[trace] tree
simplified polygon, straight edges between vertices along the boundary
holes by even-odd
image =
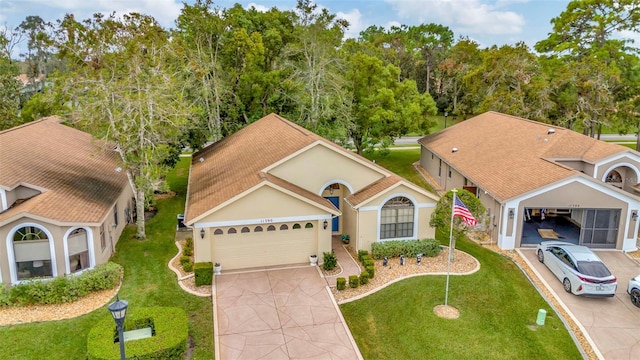
[[[456,239],[460,238],[468,230],[469,226],[459,217],[454,217],[451,223],[452,217],[453,194],[452,190],[448,190],[439,200],[434,211],[431,216],[429,225],[436,228],[436,233],[442,233],[446,232],[447,236],[449,235],[449,229],[452,229],[453,235],[452,239],[448,239],[451,243],[452,248],[455,248]],[[486,210],[483,204],[475,195],[468,191],[463,189],[458,189],[456,196],[464,203],[467,208],[481,225]]]
[[[0,32],[0,131],[19,125],[22,121],[19,117],[20,93],[21,83],[14,78],[17,74],[17,66],[11,59],[11,46],[12,44],[11,35],[4,32]]]
[[[348,25],[346,21],[338,19],[326,9],[317,12],[317,6],[309,0],[298,0],[296,11],[295,33],[296,41],[292,41],[286,49],[285,54],[287,62],[285,66],[289,68],[291,87],[289,95],[295,105],[295,117],[298,123],[317,132],[328,132],[323,127],[329,125],[332,120],[343,118],[345,107],[344,79],[342,72],[344,65],[342,60],[337,55],[337,49],[341,44],[344,31]]]
[[[602,126],[616,112],[615,93],[620,87],[620,70],[617,64],[618,60],[629,49],[626,45],[630,39],[617,39],[615,35],[622,31],[640,32],[640,3],[636,0],[585,0],[569,2],[565,11],[551,21],[553,25],[553,31],[548,38],[537,43],[535,47],[538,52],[550,53],[564,60],[570,68],[577,70],[575,79],[577,94],[574,104],[578,118],[585,124],[585,134],[595,136],[600,134]]]
[[[506,45],[499,48],[494,46],[481,52],[482,63],[467,74],[467,82],[472,92],[476,94],[478,103],[475,113],[480,113],[492,110],[531,119],[540,120],[546,119],[553,105],[549,98],[548,86],[539,66],[536,56],[532,54],[524,43],[519,43],[514,46]]]
[[[69,71],[63,79],[64,90],[70,95],[71,111],[66,118],[95,136],[115,144],[114,148],[120,155],[135,196],[137,216],[137,238],[146,238],[144,211],[159,180],[168,171],[164,161],[170,157],[175,140],[181,137],[190,110],[179,82],[180,63],[176,61],[174,50],[167,34],[151,16],[132,13],[118,19],[114,15],[106,17],[97,13],[92,18],[79,23],[69,14],[60,22],[57,36],[59,52],[69,65]]]
[[[50,46],[51,46],[52,24],[44,21],[40,16],[28,16],[20,24],[16,30],[26,37],[27,41],[27,53],[21,55],[24,59],[27,69],[26,73],[30,82],[29,86],[39,91],[43,88],[51,66],[51,60],[52,56]]]
[[[415,82],[410,80],[398,81],[400,70],[391,64],[384,66],[381,60],[359,52],[346,55],[347,69],[345,76],[346,80],[346,89],[350,92],[351,102],[348,106],[349,113],[347,120],[347,133],[360,155],[366,147],[373,146],[383,141],[390,142],[390,139],[404,135],[413,130],[427,133],[431,125],[427,116],[435,114],[436,110],[435,103],[429,94],[419,94]]]

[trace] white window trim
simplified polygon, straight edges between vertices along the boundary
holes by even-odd
[[[87,236],[87,244],[89,255],[89,268],[81,270],[73,274],[78,274],[95,267],[95,257],[94,250],[93,233],[91,229],[87,227],[73,227],[68,229],[64,235],[63,240],[64,251],[65,261],[65,274],[71,274],[70,267],[69,259],[68,238],[72,231],[79,229],[85,229]]]
[[[58,276],[55,252],[55,242],[53,237],[47,228],[39,224],[26,222],[28,223],[22,223],[15,226],[7,233],[6,243],[7,251],[8,267],[9,267],[11,283],[16,284],[22,282],[17,279],[17,271],[15,267],[15,255],[13,245],[13,238],[16,231],[21,228],[26,227],[35,227],[42,231],[47,235],[50,249],[52,272],[52,277],[56,277]]]
[[[379,242],[389,241],[396,240],[413,240],[417,239],[418,221],[418,213],[417,209],[419,208],[417,205],[418,203],[415,198],[408,194],[404,193],[396,193],[389,196],[382,201],[378,207],[377,221],[376,228],[376,241]],[[413,234],[409,237],[397,238],[381,239],[380,235],[381,225],[381,214],[382,208],[387,202],[396,197],[404,197],[408,199],[412,202],[414,206],[413,223]]]

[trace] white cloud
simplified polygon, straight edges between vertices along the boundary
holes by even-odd
[[[508,34],[518,34],[522,32],[525,21],[523,16],[512,11],[499,10],[510,3],[523,2],[522,0],[502,0],[492,5],[478,0],[431,0],[427,2],[412,0],[384,0],[389,3],[401,18],[412,20],[422,23],[445,23],[457,33],[470,34],[489,34],[493,35]]]
[[[3,17],[18,16],[22,18],[11,20],[18,24],[28,15],[39,15],[43,20],[52,22],[61,18],[66,13],[73,13],[77,20],[89,18],[95,13],[102,13],[109,14],[114,11],[119,15],[130,12],[137,12],[152,16],[164,27],[173,27],[174,21],[180,13],[182,6],[181,0],[58,0],[54,1],[50,0],[33,0],[11,1],[2,0],[2,9]]]
[[[347,20],[349,23],[349,27],[345,33],[345,38],[357,38],[360,32],[364,30],[368,27],[368,24],[364,23],[362,19],[362,15],[358,9],[351,9],[348,13],[342,12],[337,12],[335,17]]]
[[[253,7],[259,12],[263,12],[263,13],[267,12],[270,8],[266,6],[257,4],[255,3],[249,3],[245,8],[245,9],[249,9],[252,7]]]

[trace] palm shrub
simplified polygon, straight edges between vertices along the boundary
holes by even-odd
[[[323,269],[326,271],[330,271],[334,269],[337,265],[337,258],[333,252],[324,252],[323,255]]]

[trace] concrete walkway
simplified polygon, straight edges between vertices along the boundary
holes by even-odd
[[[216,359],[270,359],[363,359],[324,278],[317,266],[301,265],[297,267],[265,269],[223,274],[215,277],[213,293],[214,304],[214,335]]]
[[[341,270],[340,272],[331,276],[327,276],[325,279],[329,287],[336,287],[336,277],[343,277],[347,278],[351,275],[360,275],[362,271],[359,265],[351,256],[346,249],[339,235],[334,235],[332,238],[332,248],[340,266]]]

